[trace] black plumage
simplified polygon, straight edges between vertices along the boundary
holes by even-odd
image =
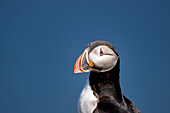
[[[99,101],[96,108],[95,109],[93,113],[140,113],[140,111],[134,103],[133,103],[124,96],[122,94],[119,81],[119,60],[115,67],[111,70],[107,72],[92,72],[90,73],[89,82],[91,87],[93,91],[95,96],[99,99]]]
[[[90,74],[89,79],[89,83],[92,89],[94,94],[99,100],[97,106],[93,112],[94,113],[141,113],[137,106],[129,100],[122,94],[119,80],[120,64],[120,59],[118,59],[117,63],[114,68],[109,71],[105,72],[101,72],[91,71]],[[109,47],[118,55],[118,54],[113,46],[109,43],[101,41],[96,42],[94,43],[90,43],[92,44],[88,46],[92,46],[92,48],[93,48],[101,44],[106,45]]]
[[[89,77],[88,81],[86,85],[81,94],[79,101],[79,113],[141,113],[137,106],[125,97],[122,93],[119,80],[120,64],[120,59],[118,54],[116,50],[111,43],[104,41],[97,41],[90,43],[83,53],[78,59],[75,64],[74,71],[75,73],[86,72],[91,71]]]

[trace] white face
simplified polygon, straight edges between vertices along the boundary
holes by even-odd
[[[93,49],[89,54],[89,61],[93,62],[96,68],[100,69],[100,72],[103,72],[111,70],[116,64],[118,60],[118,56],[114,53],[114,51],[107,46],[103,45],[99,46],[98,46]]]

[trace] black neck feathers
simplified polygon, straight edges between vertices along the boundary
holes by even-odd
[[[108,103],[112,103],[116,101],[116,102],[121,103],[123,101],[123,97],[120,86],[119,79],[119,70],[120,72],[119,68],[120,62],[118,59],[117,63],[113,69],[109,71],[105,72],[92,72],[90,73],[89,82],[91,87],[93,91],[95,96],[99,98],[99,102],[100,101]]]

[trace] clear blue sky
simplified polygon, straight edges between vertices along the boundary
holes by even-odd
[[[77,103],[78,97],[85,83],[89,73],[73,75],[73,67],[76,60],[86,47],[89,42],[97,40],[106,40],[113,44],[116,48],[120,56],[121,64],[120,80],[123,93],[141,109],[142,113],[169,113],[170,89],[170,35],[170,0],[1,0],[0,3],[0,113],[77,113]]]

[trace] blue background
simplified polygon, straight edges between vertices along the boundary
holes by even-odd
[[[77,101],[80,93],[85,83],[89,73],[79,74],[73,75],[73,67],[76,60],[86,47],[87,44],[96,40],[106,40],[113,44],[116,48],[120,56],[121,64],[121,73],[120,80],[123,93],[133,102],[138,106],[143,113],[169,113],[170,77],[170,71],[169,67],[170,59],[170,0],[59,0],[1,0],[0,3],[0,113],[77,113]]]

